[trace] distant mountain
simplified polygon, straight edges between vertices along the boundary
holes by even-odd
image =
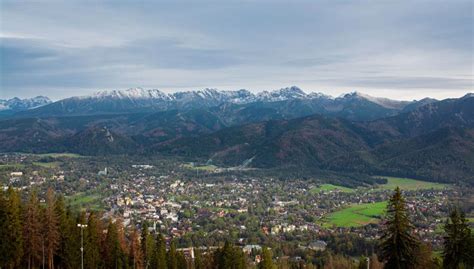
[[[0,99],[0,115],[10,115],[17,112],[36,108],[52,103],[52,102],[48,97],[42,96],[37,96],[37,97],[22,99],[16,97],[9,99]]]
[[[167,153],[208,159],[215,163],[234,166],[250,163],[251,166],[265,168],[286,166],[299,167],[317,167],[330,170],[411,176],[432,180],[449,181],[463,179],[474,181],[474,97],[467,96],[459,99],[451,99],[429,104],[399,115],[367,122],[353,122],[338,118],[330,118],[318,115],[289,120],[268,121],[229,128],[197,138],[184,138],[169,144],[158,144],[154,150]]]
[[[206,89],[202,90],[171,93],[165,93],[155,89],[147,90],[139,88],[133,88],[126,90],[101,91],[89,96],[67,98],[32,110],[17,113],[16,116],[23,117],[43,117],[89,115],[134,113],[176,110],[184,110],[208,108],[226,105],[241,105],[245,107],[257,107],[251,104],[256,104],[262,109],[270,109],[277,113],[291,114],[296,117],[310,115],[315,113],[334,116],[355,120],[370,120],[395,115],[401,112],[407,106],[415,107],[418,101],[407,102],[373,97],[356,92],[336,98],[319,93],[313,93],[307,94],[297,87],[294,86],[273,91],[265,91],[255,94],[246,90],[230,91],[221,91],[214,89]]]
[[[287,88],[278,91],[255,94],[246,91],[224,92],[209,89],[202,91],[165,94],[155,90],[135,90],[104,92],[86,97],[65,99],[67,103],[56,102],[24,113],[50,112],[56,116],[28,117],[10,117],[0,121],[0,152],[16,151],[27,152],[72,152],[88,155],[131,154],[166,154],[228,166],[248,166],[260,168],[279,168],[286,167],[303,171],[310,168],[351,173],[384,174],[421,178],[440,181],[460,180],[473,182],[474,152],[474,96],[469,94],[461,98],[438,101],[427,99],[416,102],[396,101],[353,93],[334,98],[318,94],[307,94],[296,88]],[[160,109],[147,109],[159,103],[163,105]],[[74,114],[81,109],[86,112],[82,115]],[[73,107],[71,100],[76,102]]]

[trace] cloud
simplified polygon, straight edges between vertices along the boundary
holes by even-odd
[[[390,94],[410,99],[414,90],[423,88],[425,93],[434,97],[456,94],[462,90],[471,91],[473,82],[473,28],[472,1],[439,1],[383,2],[363,1],[345,2],[323,1],[297,1],[291,4],[277,1],[215,3],[211,1],[189,2],[183,1],[163,3],[151,2],[62,2],[30,2],[2,2],[0,37],[1,66],[0,97],[25,96],[44,94],[56,98],[90,93],[98,89],[126,88],[136,86],[160,88],[168,91],[206,87],[247,88],[257,90],[296,85],[312,90],[324,90],[329,94],[336,94],[345,89],[359,88],[373,95]]]

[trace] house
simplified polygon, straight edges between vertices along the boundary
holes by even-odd
[[[308,246],[309,249],[317,251],[324,251],[326,249],[327,245],[327,243],[321,240],[316,240],[318,241],[311,242]]]

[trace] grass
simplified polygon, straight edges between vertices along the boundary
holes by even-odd
[[[0,164],[0,169],[21,169],[25,167],[25,165],[23,164]]]
[[[331,184],[323,184],[317,187],[314,187],[309,190],[309,192],[313,194],[321,192],[337,191],[346,192],[354,192],[355,190],[356,189],[346,188],[348,187],[339,186]]]
[[[401,188],[399,189],[406,190],[410,190],[433,189],[443,189],[449,187],[449,185],[448,184],[444,184],[424,181],[406,178],[388,177],[382,177],[387,179],[387,184],[378,185],[378,188],[381,189],[390,190],[394,190],[397,186]]]
[[[94,194],[78,193],[74,195],[67,197],[67,201],[70,206],[74,208],[89,208],[97,210],[101,209],[101,200],[100,202],[101,196],[98,194]]]
[[[197,170],[202,171],[206,171],[211,172],[217,169],[219,167],[212,165],[194,166],[191,164],[184,164],[183,167],[189,169]]]
[[[62,163],[58,162],[33,162],[34,165],[39,166],[46,168],[55,168],[60,167],[58,166]]]
[[[47,153],[43,154],[34,154],[41,157],[54,157],[52,158],[60,157],[75,158],[82,157],[81,155],[72,153]]]
[[[384,202],[380,202],[363,204],[354,204],[348,207],[338,211],[332,213],[328,215],[324,218],[324,222],[330,225],[340,227],[354,227],[366,225],[370,223],[376,223],[380,221],[380,218],[384,213],[386,209],[387,203],[385,200]]]

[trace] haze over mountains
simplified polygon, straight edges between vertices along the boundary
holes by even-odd
[[[335,98],[319,93],[307,94],[296,86],[275,91],[255,94],[245,90],[233,91],[220,91],[213,89],[167,94],[157,90],[146,90],[138,88],[121,91],[106,91],[83,97],[72,97],[38,107],[17,112],[0,120],[0,151],[43,152],[73,152],[88,155],[129,154],[165,154],[225,166],[265,168],[286,167],[298,167],[304,170],[326,170],[363,173],[369,175],[385,174],[420,178],[439,181],[474,181],[474,97],[471,93],[461,98],[438,101],[428,98],[417,101],[400,101],[374,97],[355,92]]]

